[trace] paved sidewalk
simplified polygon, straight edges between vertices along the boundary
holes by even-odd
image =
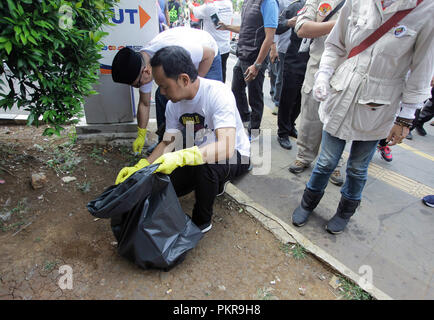
[[[334,236],[326,232],[324,225],[334,214],[340,198],[340,188],[329,183],[324,197],[307,224],[301,228],[292,227],[290,218],[291,212],[299,205],[305,185],[309,178],[312,167],[297,176],[289,172],[288,168],[296,156],[296,140],[292,139],[293,149],[289,151],[280,147],[276,139],[277,119],[271,112],[270,108],[265,108],[263,121],[261,127],[266,140],[271,138],[271,171],[266,175],[255,175],[250,173],[234,183],[239,190],[274,216],[288,225],[286,229],[293,229],[295,234],[299,233],[316,247],[324,252],[357,275],[363,276],[368,279],[372,270],[372,282],[374,287],[395,299],[434,299],[434,250],[431,246],[434,242],[434,210],[422,204],[421,199],[425,194],[434,194],[434,142],[434,127],[425,124],[428,134],[425,138],[414,133],[414,141],[406,140],[403,146],[392,147],[394,159],[391,163],[387,163],[376,154],[370,166],[368,182],[365,188],[361,206],[343,234]],[[254,163],[258,168],[262,165],[261,160],[256,159]],[[257,143],[261,151],[263,139]]]

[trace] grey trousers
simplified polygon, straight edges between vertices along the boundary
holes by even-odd
[[[300,122],[298,133],[297,144],[298,150],[296,159],[306,164],[311,164],[318,155],[322,137],[323,125],[319,118],[318,111],[320,103],[313,98],[312,92],[307,94],[302,90]],[[336,169],[340,169],[343,163],[342,156]]]

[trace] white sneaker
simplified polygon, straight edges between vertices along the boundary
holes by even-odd
[[[207,223],[205,224],[204,224],[200,226],[197,227],[200,229],[201,229],[201,231],[203,234],[209,231],[209,229],[210,231],[212,227],[212,223]]]

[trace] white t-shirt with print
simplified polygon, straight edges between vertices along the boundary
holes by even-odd
[[[233,12],[233,8],[231,0],[215,0],[214,2],[202,5],[194,8],[193,11],[194,16],[199,19],[203,19],[203,30],[209,32],[216,41],[218,45],[220,50],[220,54],[224,54],[230,52],[230,31],[226,30],[221,30],[217,29],[211,18],[212,14],[217,14],[219,20],[225,24],[230,25],[232,21]]]
[[[236,134],[235,149],[243,156],[250,156],[250,143],[241,120],[232,91],[223,82],[197,77],[200,82],[199,89],[195,97],[191,100],[183,100],[176,103],[168,101],[165,114],[166,118],[166,132],[174,134],[185,130],[189,125],[194,126],[194,135],[187,141],[193,141],[196,146],[201,146],[216,142],[215,130],[221,128],[236,128]]]
[[[198,69],[199,65],[203,58],[203,47],[209,47],[213,49],[215,53],[215,57],[218,53],[218,45],[212,36],[205,31],[188,27],[179,27],[175,28],[169,29],[160,33],[145,45],[141,50],[149,54],[151,59],[157,51],[165,47],[175,45],[182,47],[189,52],[194,65]],[[140,92],[148,93],[152,91],[152,81],[140,87]]]

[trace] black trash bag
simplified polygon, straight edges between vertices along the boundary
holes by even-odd
[[[118,253],[122,256],[144,269],[153,268],[163,269],[167,271],[184,260],[187,252],[192,249],[203,236],[201,231],[182,210],[178,198],[168,175],[160,174],[152,174],[159,165],[151,165],[136,172],[121,184],[112,186],[107,189],[96,199],[89,202],[87,208],[92,215],[99,218],[111,218],[111,227],[118,244]]]

